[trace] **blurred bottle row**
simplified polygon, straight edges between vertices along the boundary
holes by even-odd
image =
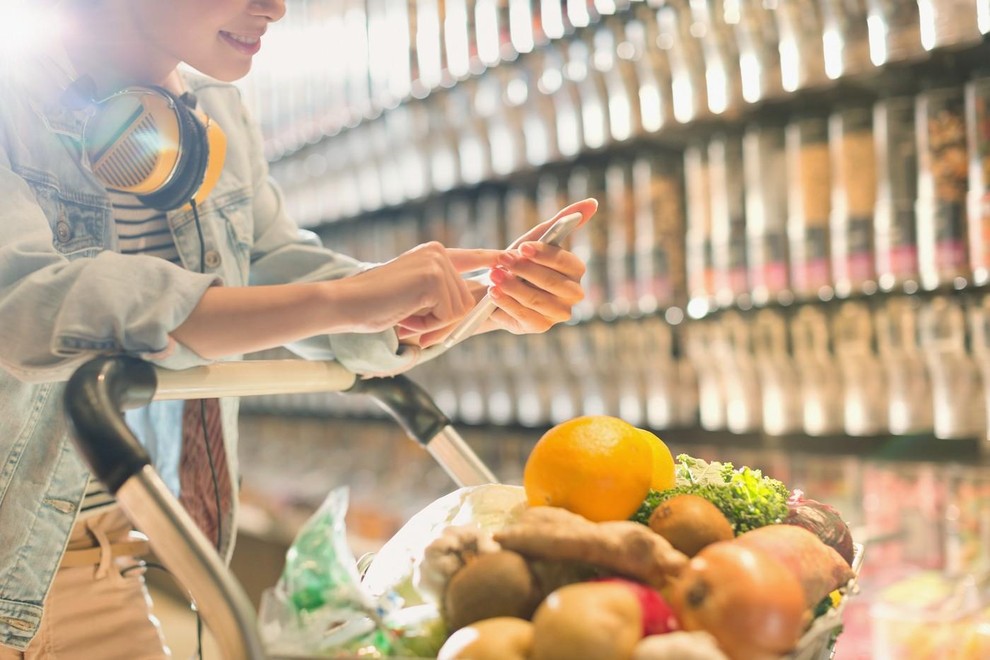
[[[572,200],[595,196],[602,203],[597,218],[571,238],[570,247],[587,263],[586,298],[575,311],[578,319],[619,316],[663,310],[674,323],[684,314],[697,319],[714,310],[847,297],[886,291],[951,290],[990,283],[990,77],[977,77],[961,85],[941,86],[913,96],[894,96],[870,104],[826,109],[783,120],[766,117],[737,131],[718,130],[678,151],[652,148],[544,170],[534,180],[488,185],[435,198],[428,202],[320,227],[326,243],[371,261],[382,261],[427,239],[467,247],[504,245]]]
[[[482,0],[302,0],[268,36],[273,43],[260,56],[243,89],[262,119],[269,155],[275,158],[370,119],[382,118],[357,141],[368,143],[368,134],[386,130],[376,124],[407,126],[408,137],[446,127],[447,106],[461,106],[464,120],[493,120],[498,113],[510,121],[544,112],[560,116],[561,144],[547,156],[566,158],[576,141],[592,149],[611,139],[622,140],[638,132],[654,132],[669,124],[737,111],[750,104],[923,56],[928,51],[976,42],[990,30],[990,9],[979,0]],[[443,190],[443,176],[431,184]]]
[[[451,352],[416,367],[410,374],[451,418],[460,423],[544,427],[583,414],[609,414],[655,430],[690,428],[752,434],[834,436],[933,435],[938,438],[982,439],[987,435],[990,392],[990,295],[969,293],[925,297],[894,295],[854,301],[806,304],[741,312],[732,310],[673,326],[657,315],[559,326],[542,335],[518,337],[499,332],[472,338]],[[267,397],[245,401],[245,408],[285,413],[355,416],[375,414],[368,402],[356,397],[316,394]]]
[[[953,288],[990,281],[990,78],[979,75],[964,84],[941,83],[916,95],[883,98],[872,104],[839,103],[830,111],[807,112],[779,124],[768,118],[738,133],[722,133],[686,150],[688,308],[694,317],[716,307],[839,297],[883,291]]]

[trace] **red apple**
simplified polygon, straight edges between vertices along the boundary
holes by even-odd
[[[662,634],[679,630],[681,628],[673,609],[659,592],[643,584],[623,578],[613,577],[609,578],[602,578],[598,581],[609,582],[621,585],[631,590],[636,596],[640,604],[642,612],[642,620],[643,636]]]

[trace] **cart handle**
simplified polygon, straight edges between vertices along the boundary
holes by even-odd
[[[153,399],[157,382],[155,369],[149,364],[133,357],[98,357],[85,364],[74,373],[66,385],[65,406],[75,444],[95,474],[115,497],[129,519],[149,532],[149,541],[157,556],[183,587],[187,589],[226,657],[261,660],[265,657],[253,608],[243,590],[226,569],[219,556],[150,464],[150,458],[124,420],[121,410],[146,404]]]

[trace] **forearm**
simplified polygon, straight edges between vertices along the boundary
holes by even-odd
[[[345,332],[353,329],[343,291],[347,286],[341,281],[314,283],[245,287],[215,287],[208,289],[190,315],[170,334],[177,340],[204,358],[215,359],[272,348],[326,332]]]

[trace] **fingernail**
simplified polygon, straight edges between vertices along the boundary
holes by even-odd
[[[529,242],[522,244],[519,248],[519,252],[526,256],[531,257],[536,255],[537,250],[536,246]]]
[[[506,278],[507,274],[504,270],[497,268],[491,271],[490,279],[494,282],[499,283],[503,282]]]
[[[515,264],[517,260],[517,256],[507,252],[503,252],[505,253],[500,254],[498,258],[499,263],[505,266],[511,266]]]

